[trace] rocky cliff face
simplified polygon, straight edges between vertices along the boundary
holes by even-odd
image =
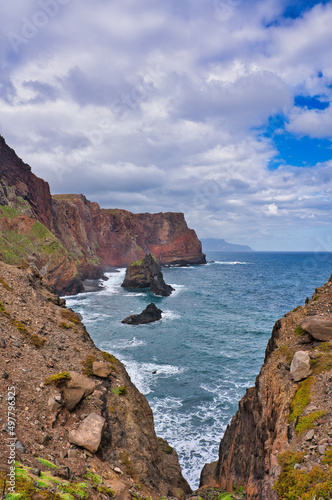
[[[53,197],[53,206],[56,234],[68,250],[82,256],[87,264],[97,262],[104,268],[116,266],[127,266],[132,262],[143,258],[146,253],[153,253],[162,264],[192,263],[197,264],[205,263],[205,259],[200,242],[197,237],[195,231],[188,228],[182,213],[134,214],[125,210],[113,209],[101,209],[97,203],[90,202],[82,195],[59,195]]]
[[[176,452],[164,441],[155,434],[152,412],[145,398],[132,383],[122,364],[113,356],[97,349],[77,315],[65,307],[65,301],[59,298],[32,268],[20,269],[0,262],[0,415],[1,429],[0,452],[0,497],[10,486],[9,444],[14,443],[13,452],[17,461],[15,494],[25,493],[24,498],[38,498],[101,500],[107,498],[114,498],[123,500],[168,497],[182,497],[191,490],[181,474]],[[8,418],[8,391],[16,395],[10,399],[12,416],[16,419],[13,438],[11,422]]]
[[[56,290],[61,294],[77,293],[83,289],[82,279],[101,277],[104,271],[113,266],[128,266],[131,262],[143,258],[146,252],[153,252],[162,263],[193,263],[197,264],[205,263],[205,257],[202,251],[201,244],[194,231],[188,228],[182,213],[133,214],[124,210],[101,209],[97,203],[90,202],[82,195],[63,195],[51,197],[48,184],[34,175],[30,167],[17,157],[14,151],[8,147],[1,135],[0,137],[0,258],[11,265],[26,262],[33,264]],[[42,224],[44,229],[35,226],[36,221]]]
[[[238,411],[232,420],[221,441],[218,461],[205,467],[202,472],[201,486],[217,486],[226,491],[231,491],[235,488],[244,487],[247,493],[247,498],[259,500],[293,499],[310,500],[314,498],[330,498],[332,494],[332,403],[331,399],[332,363],[332,328],[327,334],[326,323],[331,326],[332,282],[328,283],[316,291],[311,301],[307,298],[305,307],[300,307],[287,314],[275,324],[266,352],[265,361],[254,387],[250,388],[240,402]],[[302,372],[303,381],[295,382],[298,378],[294,372],[294,354],[300,351],[305,354],[301,358],[307,358],[307,371]],[[312,325],[313,321],[308,321],[308,317],[315,317],[314,324],[317,330],[317,317],[324,331],[325,342],[319,341],[317,335],[310,334],[308,324]]]

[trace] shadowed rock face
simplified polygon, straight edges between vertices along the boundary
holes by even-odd
[[[151,292],[155,293],[156,295],[169,296],[174,290],[171,286],[166,284],[164,280],[160,265],[154,257],[150,254],[148,254],[140,261],[134,262],[127,268],[125,278],[122,284],[123,287],[130,288],[150,288]]]
[[[293,497],[304,498],[300,479],[293,487],[294,477],[285,481],[285,474],[292,475],[293,467],[286,473],[281,459],[286,452],[292,456],[300,450],[305,456],[298,466],[305,482],[314,467],[325,481],[330,480],[330,475],[316,458],[323,455],[326,446],[321,447],[332,433],[332,422],[330,389],[332,377],[332,344],[328,342],[331,325],[332,276],[328,283],[317,289],[312,299],[305,302],[305,306],[296,308],[275,323],[266,351],[265,360],[254,386],[247,390],[240,402],[238,411],[227,428],[220,444],[218,461],[205,466],[201,475],[201,486],[215,486],[227,491],[244,487],[247,500],[274,500]],[[312,434],[306,435],[301,425],[308,418],[313,418],[314,438]],[[307,388],[308,399],[304,402],[302,382],[296,383],[293,379],[300,380],[309,376]],[[313,484],[314,490],[310,498],[319,497],[319,486]],[[299,360],[304,366],[304,370],[294,377]],[[286,496],[284,489],[289,486],[290,490]],[[304,404],[303,409],[299,402],[299,397]],[[299,324],[303,330],[298,333]]]
[[[150,303],[142,313],[134,315],[131,315],[122,320],[122,323],[134,325],[145,324],[157,321],[161,319],[162,317],[162,311],[156,307],[155,303]]]

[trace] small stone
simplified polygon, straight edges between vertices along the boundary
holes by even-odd
[[[74,449],[69,449],[68,452],[68,457],[69,459],[73,459],[77,458],[77,451]]]
[[[297,463],[294,465],[294,469],[301,469],[301,465]]]
[[[4,372],[2,376],[3,379],[8,379],[9,376],[7,372]]]
[[[15,447],[18,451],[22,453],[26,453],[26,449],[23,443],[19,441],[16,441],[15,446]]]
[[[1,338],[0,339],[0,347],[2,348],[6,348],[6,343],[5,339]]]
[[[113,471],[119,474],[123,474],[122,470],[118,467],[116,467],[112,470],[115,470]]]
[[[307,441],[312,440],[314,436],[314,430],[311,430],[306,434],[304,439]]]
[[[21,346],[19,342],[15,342],[14,345],[14,346],[19,348]]]
[[[68,480],[70,477],[70,471],[69,467],[64,466],[60,466],[54,473],[54,475],[63,479]]]
[[[41,474],[41,470],[38,468],[34,468],[36,469],[32,469],[32,472],[35,476],[40,477]]]
[[[320,455],[324,455],[326,451],[326,446],[322,445],[318,446],[318,451]]]

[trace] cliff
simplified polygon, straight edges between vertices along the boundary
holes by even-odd
[[[168,497],[181,498],[191,490],[182,476],[176,453],[164,440],[155,435],[152,412],[145,398],[132,383],[122,364],[111,354],[100,351],[93,343],[79,317],[65,306],[65,301],[59,298],[32,268],[20,269],[0,262],[0,418],[1,426],[0,457],[0,496],[4,499],[3,492],[10,492],[10,457],[16,458],[16,494],[24,493],[24,498],[34,499],[73,500],[77,498],[98,500],[115,498],[123,500]]]
[[[329,499],[332,494],[332,416],[331,386],[332,376],[332,331],[331,324],[332,282],[330,281],[322,287],[317,289],[311,300],[307,299],[305,305],[295,309],[276,322],[266,352],[265,360],[254,387],[250,388],[240,402],[238,411],[230,423],[220,444],[219,457],[217,462],[204,466],[201,477],[201,486],[217,486],[226,492],[242,487],[246,490],[248,499],[262,500],[291,499],[311,500],[315,498]],[[303,380],[295,383],[294,366],[294,354],[300,351],[307,362],[306,373],[302,374]],[[318,337],[315,331],[319,328],[324,337]],[[325,342],[317,339],[324,338]]]
[[[162,264],[184,264],[188,263],[199,264],[205,263],[205,259],[200,242],[197,237],[195,231],[188,228],[182,213],[177,213],[135,214],[121,209],[101,209],[97,203],[90,202],[82,195],[55,195],[53,199],[53,208],[55,223],[55,233],[67,249],[78,256],[82,256],[88,264],[96,260],[103,269],[115,266],[128,266],[131,262],[142,259],[146,253],[153,253]]]
[[[125,210],[101,209],[97,203],[90,202],[82,195],[60,195],[51,197],[48,184],[33,174],[30,167],[17,157],[16,153],[8,146],[0,135],[0,257],[5,263],[16,264],[27,262],[35,267],[60,294],[73,294],[83,290],[82,280],[89,278],[99,278],[109,268],[115,266],[125,266],[144,257],[145,253],[152,252],[162,264],[198,264],[205,263],[205,257],[195,232],[187,227],[183,213],[134,214]]]

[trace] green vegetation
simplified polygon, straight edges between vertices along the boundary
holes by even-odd
[[[160,437],[158,437],[158,440],[161,445],[161,447],[164,453],[168,454],[172,454],[173,450],[173,449],[169,444],[167,441]]]
[[[95,484],[99,486],[102,482],[102,477],[98,475],[93,473],[93,472],[88,469],[86,474],[84,477],[84,479],[86,479]]]
[[[61,317],[77,325],[81,323],[81,321],[78,315],[72,311],[68,309],[62,309],[61,312]]]
[[[54,464],[43,458],[37,458],[39,457],[35,458],[43,465],[49,468],[56,469],[58,469],[58,467]]]
[[[44,383],[47,385],[53,384],[57,386],[60,386],[66,382],[66,381],[71,379],[69,372],[61,372],[61,373],[53,375],[45,379]]]
[[[1,276],[0,279],[0,284],[8,291],[12,291],[12,289],[5,281]]]
[[[59,325],[61,328],[69,330],[68,329],[74,328],[73,327],[73,325],[68,324],[64,322],[60,322]]]
[[[27,336],[30,341],[36,348],[40,348],[41,347],[45,344],[46,340],[46,339],[36,334],[31,334],[23,323],[19,321],[13,319],[10,314],[5,308],[1,302],[0,303],[0,314],[9,319],[13,326],[17,328],[19,332]]]
[[[46,340],[47,339],[43,338],[36,334],[32,334],[30,337],[30,340],[33,345],[37,348],[39,348],[43,346],[45,344]]]
[[[9,206],[5,206],[1,205],[0,208],[0,218],[11,218],[15,217],[19,215],[19,210],[16,209]]]
[[[128,394],[128,390],[127,390],[126,386],[122,386],[117,388],[112,388],[112,393],[116,395],[117,396],[123,396],[127,394]]]
[[[135,469],[133,468],[131,460],[128,452],[123,452],[119,454],[119,456],[121,463],[125,466],[126,472],[127,474],[131,476],[131,478],[135,478],[136,474]]]
[[[85,374],[87,376],[93,376],[93,363],[99,360],[98,359],[96,356],[90,355],[91,356],[87,356],[85,360],[81,362],[81,363],[83,367],[83,374]]]
[[[324,371],[330,370],[332,367],[332,344],[328,342],[325,342],[315,348],[315,354],[316,354],[315,358],[310,360],[310,366],[314,374],[318,374]]]
[[[291,413],[289,417],[289,423],[295,420],[301,415],[303,411],[310,402],[310,395],[311,389],[316,380],[316,379],[312,376],[299,383],[299,385],[294,397],[291,403]]]
[[[304,453],[293,453],[289,451],[279,456],[279,463],[282,468],[281,473],[274,487],[280,499],[285,500],[310,500],[321,497],[325,500],[329,500],[332,493],[332,476],[331,471],[324,471],[318,466],[314,467],[310,472],[293,468],[296,463],[301,464]]]
[[[326,411],[317,411],[312,413],[311,413],[303,417],[300,417],[297,424],[295,429],[298,434],[301,434],[306,432],[315,427],[315,423],[318,419],[326,414]]]
[[[295,330],[295,334],[298,335],[302,335],[306,332],[300,327],[302,326],[298,325]]]
[[[112,363],[117,364],[118,362],[117,358],[109,353],[104,351],[102,351],[101,354],[105,361]]]
[[[325,453],[323,458],[321,462],[323,465],[327,465],[332,466],[332,447],[330,447]]]

